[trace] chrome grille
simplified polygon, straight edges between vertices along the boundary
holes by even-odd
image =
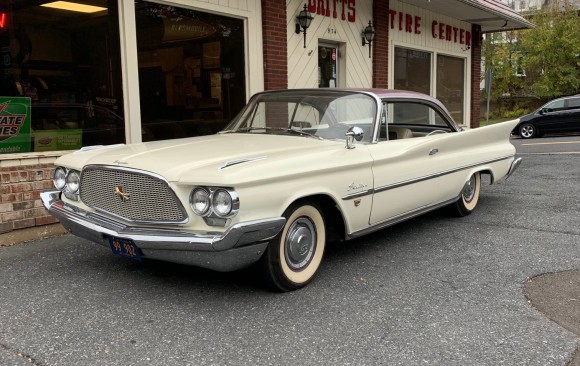
[[[111,214],[129,221],[147,223],[183,223],[187,221],[187,216],[183,207],[173,191],[163,179],[147,172],[124,168],[97,166],[89,166],[84,168],[81,175],[80,190],[80,199],[91,208]],[[127,195],[127,199],[123,199],[122,195]]]

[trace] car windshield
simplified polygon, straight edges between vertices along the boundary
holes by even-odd
[[[247,105],[221,133],[243,133],[282,134],[317,138],[322,139],[344,140],[346,132],[353,126],[361,127],[364,132],[362,142],[371,142],[373,129],[377,116],[377,101],[369,95],[358,92],[319,90],[296,90],[288,91],[267,92],[254,96]]]

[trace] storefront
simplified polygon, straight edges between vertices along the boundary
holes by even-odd
[[[273,0],[205,1],[85,0],[63,1],[9,0],[0,6],[0,177],[0,232],[53,222],[39,205],[38,193],[51,187],[52,163],[56,157],[84,146],[149,141],[203,135],[218,131],[241,109],[251,95],[264,89],[310,87],[376,87],[415,90],[436,96],[444,102],[461,125],[470,126],[474,105],[479,104],[479,41],[482,31],[528,27],[529,23],[509,9],[488,0],[432,2],[421,0]],[[307,29],[296,24],[301,11],[307,11],[310,17]],[[362,40],[364,30],[372,31],[371,43]]]

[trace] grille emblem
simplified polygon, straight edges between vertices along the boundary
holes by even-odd
[[[129,201],[130,197],[130,194],[124,192],[122,186],[116,186],[115,189],[114,193],[117,197],[121,198],[122,201],[125,202]]]

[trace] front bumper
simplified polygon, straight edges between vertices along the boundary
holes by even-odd
[[[60,191],[49,191],[41,193],[41,199],[45,207],[51,215],[55,216],[68,231],[75,235],[105,246],[109,247],[108,237],[130,239],[141,249],[143,257],[197,266],[218,271],[232,271],[246,267],[257,261],[265,251],[269,240],[276,236],[284,226],[286,221],[285,217],[278,217],[235,224],[223,233],[197,232],[180,229],[161,229],[131,226],[110,219],[96,213],[86,211],[60,200]]]

